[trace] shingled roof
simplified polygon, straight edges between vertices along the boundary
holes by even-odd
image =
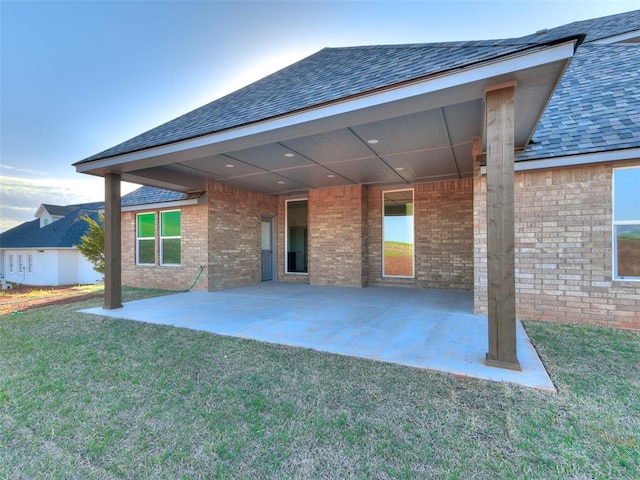
[[[252,84],[127,141],[77,163],[81,164],[211,134],[414,81],[560,42],[570,37],[586,35],[585,43],[578,50],[550,103],[533,137],[534,143],[516,157],[518,161],[638,147],[640,143],[640,78],[640,57],[637,45],[597,45],[593,42],[640,30],[640,10],[600,18],[577,22],[514,39],[337,48],[327,48]]]
[[[75,165],[168,144],[230,129],[383,89],[508,56],[516,53],[536,50],[560,42],[560,36],[549,35],[542,37],[530,36],[517,39],[355,47],[339,48],[326,48],[315,54],[239,90],[118,145],[79,162]]]
[[[535,34],[523,38],[523,40],[528,38],[535,37],[547,40],[569,36],[578,32],[586,34],[585,43],[594,42],[624,34],[640,30],[640,10],[575,22],[547,30],[543,30]]]
[[[533,136],[533,144],[516,157],[519,161],[640,147],[640,46],[610,45],[591,45],[583,45],[574,57],[538,126]]]
[[[129,207],[150,204],[156,204],[160,203],[180,201],[199,197],[203,192],[189,193],[184,193],[148,186],[143,186],[128,194],[122,197],[121,202],[121,207]]]
[[[0,234],[0,248],[68,248],[81,243],[80,237],[87,232],[87,223],[82,219],[86,215],[97,221],[98,216],[97,207],[101,203],[95,203],[66,206],[68,213],[61,219],[41,228],[39,219],[24,223]]]

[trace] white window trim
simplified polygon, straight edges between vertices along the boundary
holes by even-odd
[[[162,214],[166,213],[175,212],[180,212],[180,233],[182,233],[182,218],[181,209],[175,209],[173,210],[165,210],[158,212],[157,230],[159,241],[159,248],[160,256],[159,261],[161,266],[174,267],[180,267],[182,264],[182,244],[181,239],[182,235],[178,236],[162,236]],[[163,247],[164,249],[163,241],[169,239],[180,239],[180,255],[181,263],[177,264],[173,263],[163,263],[164,256]]]
[[[308,276],[310,272],[289,272],[288,269],[288,203],[291,202],[307,201],[307,229],[308,227],[308,214],[309,202],[308,198],[298,198],[285,200],[285,222],[284,249],[284,253],[285,275],[293,275]],[[308,244],[307,247],[308,250]]]
[[[415,259],[416,255],[415,234],[415,222],[416,224],[415,215],[416,210],[415,207],[415,188],[401,188],[403,189],[385,190],[382,191],[382,204],[381,213],[382,219],[381,223],[382,231],[382,277],[387,278],[416,279],[416,270]],[[385,249],[384,245],[385,241],[384,230],[385,207],[384,202],[386,193],[400,192],[403,191],[412,191],[413,217],[412,240],[413,251],[412,260],[412,267],[413,275],[409,276],[391,275],[387,275],[385,272]]]
[[[611,218],[612,224],[611,234],[612,238],[612,246],[611,250],[612,258],[612,277],[614,281],[635,282],[640,282],[640,277],[627,277],[618,275],[617,252],[616,226],[635,225],[640,225],[640,218],[635,220],[615,221],[615,171],[635,169],[640,170],[640,165],[631,165],[622,167],[614,168],[612,174],[612,190],[611,194],[612,206],[612,214]]]
[[[135,261],[136,265],[143,266],[155,266],[157,261],[156,256],[156,247],[157,237],[158,221],[159,217],[157,212],[141,212],[136,214],[135,225],[136,238],[135,251]],[[139,216],[144,215],[154,214],[154,237],[139,237]],[[154,263],[143,263],[139,261],[140,256],[139,251],[140,240],[150,240],[153,239],[154,243]]]

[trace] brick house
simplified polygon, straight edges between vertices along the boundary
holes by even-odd
[[[353,287],[380,286],[474,290],[476,313],[488,315],[491,348],[499,365],[513,363],[509,350],[515,317],[560,321],[582,321],[640,329],[640,233],[640,206],[633,185],[640,184],[640,11],[571,24],[517,39],[326,49],[250,85],[121,144],[75,164],[77,171],[105,177],[110,272],[107,276],[105,308],[120,307],[120,283],[181,289],[205,267],[196,289],[212,291],[270,280]],[[198,199],[195,204],[139,211],[118,211],[120,179],[187,193]],[[175,265],[163,259],[163,245],[178,244],[180,261]],[[165,216],[176,210],[173,228]]]

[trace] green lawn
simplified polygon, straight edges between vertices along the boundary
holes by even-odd
[[[406,243],[394,241],[384,241],[384,258],[397,257],[413,257],[413,245],[409,243]]]
[[[558,388],[558,394],[369,361],[167,327],[79,314],[74,311],[101,303],[95,300],[79,304],[52,306],[0,317],[0,479],[75,479],[326,478],[567,479],[636,479],[640,470],[640,334],[596,327],[526,322],[526,326]],[[127,298],[145,295],[127,291]]]

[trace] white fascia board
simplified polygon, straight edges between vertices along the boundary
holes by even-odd
[[[609,152],[600,152],[542,159],[537,159],[516,161],[514,167],[515,172],[526,171],[584,165],[599,163],[603,163],[625,161],[640,161],[640,148],[632,148],[632,149],[608,151]],[[486,175],[486,166],[480,166],[480,175]]]
[[[575,155],[535,160],[524,160],[515,162],[515,171],[524,171],[551,168],[574,166],[597,163],[632,160],[640,160],[640,148],[632,148],[628,149]]]
[[[469,84],[571,58],[575,51],[576,39],[567,42],[533,51],[517,53],[506,58],[498,59],[476,66],[454,71],[379,92],[368,94],[326,105],[232,129],[178,142],[77,165],[75,170],[80,173],[102,169],[106,171],[121,164],[142,160],[158,156],[174,154],[183,151],[234,140],[324,119],[368,108],[382,105]]]

